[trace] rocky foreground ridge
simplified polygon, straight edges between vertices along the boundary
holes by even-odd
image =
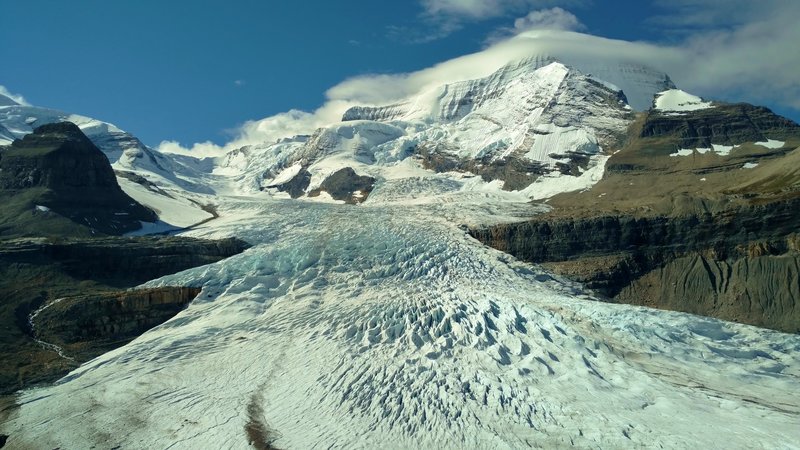
[[[128,342],[146,330],[171,318],[196,297],[199,292],[197,288],[174,286],[146,290],[128,289],[150,280],[186,269],[216,262],[243,251],[248,244],[236,239],[210,240],[163,236],[159,237],[127,237],[40,239],[15,239],[0,242],[0,294],[4,300],[0,305],[0,339],[4,344],[0,352],[0,359],[4,361],[0,373],[1,393],[8,393],[33,383],[55,379],[81,363]]]
[[[123,237],[119,235],[141,228],[143,222],[156,222],[158,216],[123,192],[106,155],[72,122],[59,122],[40,126],[31,133],[0,149],[0,295],[0,361],[0,395],[39,382],[50,381],[94,357],[128,342],[143,332],[171,318],[196,297],[200,290],[192,287],[174,286],[144,290],[127,290],[144,282],[187,269],[216,262],[243,251],[249,245],[238,239],[206,240],[167,236]]]
[[[603,179],[589,190],[558,195],[549,201],[552,211],[524,222],[472,229],[470,234],[487,244],[581,282],[615,301],[700,314],[790,332],[800,332],[800,148],[800,127],[764,108],[743,104],[717,104],[713,107],[681,112],[652,110],[642,114],[630,128],[626,144],[608,160]]]
[[[12,205],[18,204],[20,210],[4,211],[4,223],[0,223],[0,234],[14,234],[14,225],[19,223],[20,216],[36,228],[42,228],[41,223],[62,222],[52,228],[86,228],[85,233],[97,233],[118,235],[141,228],[141,222],[153,222],[158,219],[155,213],[137,202],[122,191],[106,155],[74,124],[67,121],[39,126],[34,132],[14,141],[11,146],[0,147],[0,195]],[[66,218],[74,224],[64,224]]]

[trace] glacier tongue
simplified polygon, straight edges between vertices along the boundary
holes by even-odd
[[[683,314],[591,301],[579,288],[477,243],[452,223],[493,220],[499,217],[532,214],[527,204],[495,204],[474,196],[458,202],[411,206],[397,204],[353,207],[260,199],[227,199],[220,218],[192,234],[213,237],[235,234],[257,245],[229,260],[162,278],[148,285],[194,285],[204,289],[188,309],[125,346],[84,365],[54,386],[23,392],[18,413],[2,430],[18,446],[36,442],[36,446],[174,448],[249,448],[249,442],[274,439],[276,448],[396,448],[643,447],[760,447],[790,447],[800,439],[797,421],[800,405],[800,337]]]

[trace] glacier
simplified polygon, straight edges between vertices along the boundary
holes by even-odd
[[[228,199],[219,219],[187,234],[206,237],[240,236],[256,246],[221,263],[188,270],[147,284],[202,286],[202,293],[185,311],[130,343],[84,365],[53,386],[22,392],[16,417],[2,427],[13,443],[35,442],[37,446],[168,448],[249,448],[253,429],[278,448],[387,448],[652,447],[791,447],[800,441],[800,337],[697,316],[600,302],[577,286],[480,244],[457,225],[535,214],[528,203],[486,202],[474,193],[460,193],[445,201],[422,204],[333,205],[277,199]]]

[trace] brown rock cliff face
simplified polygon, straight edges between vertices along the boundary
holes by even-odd
[[[651,111],[639,137],[657,137],[670,136],[678,139],[682,148],[711,147],[711,143],[721,145],[732,145],[744,142],[753,142],[764,141],[768,138],[777,139],[784,139],[797,133],[797,123],[779,116],[766,108],[742,103],[743,104],[720,104],[713,108],[694,111],[689,115],[662,114],[656,111]]]
[[[38,339],[62,347],[67,354],[86,359],[99,355],[110,345],[128,341],[171,318],[181,310],[199,294],[202,289],[187,287],[165,287],[161,288],[104,293],[68,297],[53,303],[38,314],[32,323]]]
[[[581,282],[615,301],[707,315],[789,332],[800,332],[800,254],[797,250],[796,235],[789,234],[797,229],[800,222],[800,199],[775,205],[746,208],[730,214],[669,218],[602,217],[571,220],[539,220],[470,230],[472,235],[486,244],[509,253],[522,260],[543,264],[547,268]]]
[[[216,262],[241,252],[249,246],[236,238],[216,241],[179,237],[95,238],[25,239],[0,241],[0,344],[0,358],[6,363],[0,366],[0,393],[8,393],[35,383],[51,381],[61,376],[79,364],[126,343],[148,329],[170,319],[195,298],[199,291],[197,287],[169,287],[141,290],[122,290],[162,276],[197,266]],[[62,348],[64,354],[72,359],[63,358],[50,347],[35,342],[34,338]],[[29,316],[45,305],[33,321],[33,328],[29,324]]]
[[[58,262],[64,271],[74,277],[79,278],[101,279],[116,286],[118,279],[124,286],[132,282],[139,283],[197,266],[214,263],[230,256],[240,253],[250,246],[243,241],[235,238],[211,240],[176,237],[140,237],[135,239],[115,238],[101,238],[90,240],[80,240],[46,244],[40,249],[44,255]]]

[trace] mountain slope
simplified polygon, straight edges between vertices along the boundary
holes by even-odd
[[[137,138],[112,124],[88,117],[47,108],[19,104],[5,96],[6,101],[0,101],[0,145],[6,145],[33,132],[34,128],[51,123],[70,122],[76,124],[81,130],[107,157],[115,171],[119,172],[118,181],[128,195],[158,212],[161,222],[160,229],[188,226],[214,217],[200,206],[209,202],[206,196],[213,194],[213,189],[203,180],[204,170],[203,164],[195,158],[181,158],[175,155],[165,155],[146,146]],[[142,183],[133,183],[131,179],[138,179]]]
[[[104,154],[72,123],[63,122],[39,126],[30,134],[6,147],[0,147],[0,192],[7,202],[3,209],[4,227],[2,234],[27,234],[41,232],[48,235],[55,233],[47,228],[60,218],[69,219],[79,227],[86,227],[82,234],[98,232],[108,234],[121,234],[141,228],[141,222],[153,222],[157,219],[155,214],[133,200],[120,189],[113,171]],[[30,214],[39,215],[46,224],[20,226],[17,222]],[[24,198],[27,211],[15,211],[9,205],[18,203]]]
[[[616,301],[712,316],[790,332],[800,332],[800,286],[795,275],[800,258],[797,236],[800,231],[800,180],[797,173],[797,161],[800,156],[800,126],[759,106],[706,102],[681,92],[669,91],[660,96],[654,109],[643,114],[630,128],[626,145],[609,158],[602,180],[582,192],[562,193],[549,199],[550,211],[526,222],[480,227],[471,231],[481,241],[583,283]]]
[[[290,183],[295,198],[315,189],[331,174],[348,167],[363,175],[375,178],[379,184],[408,169],[397,170],[396,166],[420,166],[424,171],[445,172],[461,171],[479,175],[487,183],[497,180],[497,185],[530,198],[542,198],[559,189],[570,190],[591,184],[602,164],[605,152],[618,146],[634,115],[625,92],[615,85],[545,57],[527,59],[509,64],[488,77],[445,85],[418,94],[396,104],[376,107],[353,107],[344,113],[343,122],[319,129],[312,135],[238,150],[219,160],[221,172],[240,173],[241,188],[247,190],[281,189],[282,183]],[[597,67],[632,91],[640,104],[643,97],[650,103],[656,93],[674,86],[666,75],[642,68],[623,66],[616,69]],[[298,166],[308,181],[294,180],[291,176],[299,175]]]

